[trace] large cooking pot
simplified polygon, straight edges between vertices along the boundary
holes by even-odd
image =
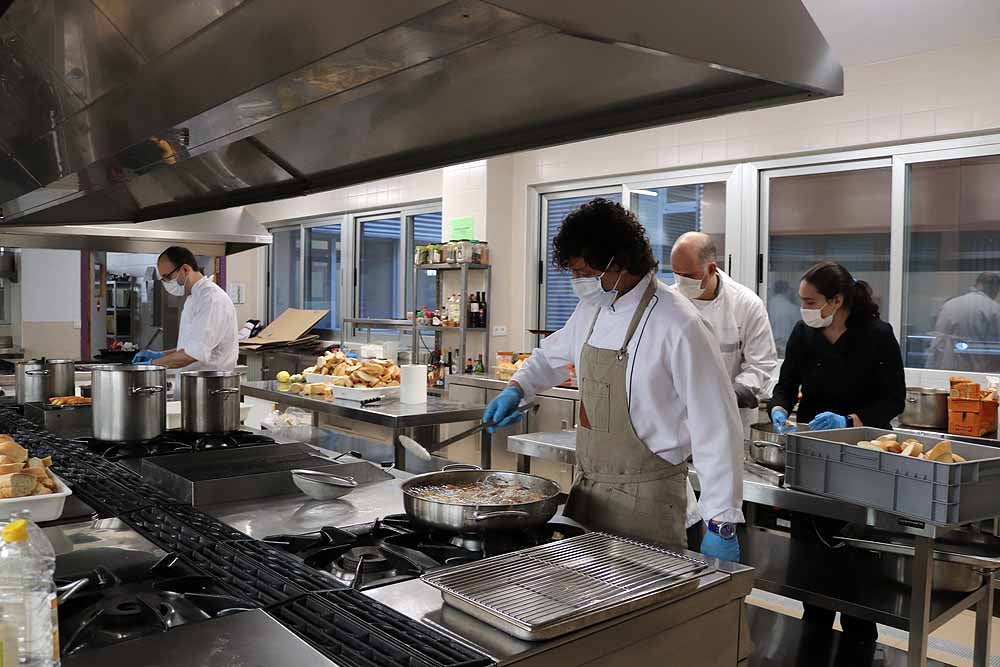
[[[22,405],[29,402],[47,402],[49,398],[57,396],[71,396],[75,394],[75,364],[74,360],[58,359],[43,359],[24,360],[16,362],[15,387],[17,404]]]
[[[900,418],[901,423],[909,426],[946,429],[948,424],[948,407],[947,403],[949,392],[945,390],[920,387],[907,387],[904,410]]]
[[[787,441],[787,433],[810,430],[807,425],[785,427],[781,432],[770,422],[763,422],[750,426],[751,437],[749,445],[749,453],[752,460],[761,465],[782,472],[785,468],[786,462],[785,449]]]
[[[106,441],[127,442],[145,441],[160,435],[166,430],[166,368],[150,365],[97,365],[92,368],[93,429],[95,438]]]
[[[491,531],[514,531],[547,523],[557,511],[560,488],[556,482],[535,475],[495,470],[466,469],[462,470],[447,470],[415,476],[402,485],[404,508],[407,514],[417,521],[434,528],[460,533],[475,533]],[[527,503],[498,505],[484,504],[459,504],[417,497],[413,490],[418,487],[453,484],[469,484],[481,481],[497,484],[519,484],[544,495],[543,499]]]
[[[183,430],[195,433],[226,433],[238,430],[240,426],[240,374],[235,372],[205,370],[181,372],[181,409]]]

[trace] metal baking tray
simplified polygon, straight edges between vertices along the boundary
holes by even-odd
[[[589,533],[552,543],[432,572],[422,576],[423,581],[441,591],[445,602],[508,634],[527,641],[537,641],[551,639],[633,611],[691,593],[697,588],[700,576],[715,571],[706,562],[655,546],[603,533]]]

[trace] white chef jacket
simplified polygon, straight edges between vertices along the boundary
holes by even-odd
[[[948,300],[942,307],[935,325],[935,338],[931,351],[935,368],[954,370],[984,372],[995,372],[1000,369],[1000,363],[988,354],[964,353],[956,351],[956,343],[970,343],[973,348],[977,347],[976,343],[992,343],[1000,338],[1000,304],[980,290],[974,288],[963,295]]]
[[[184,303],[181,315],[177,348],[197,360],[181,371],[202,370],[214,370],[231,371],[235,369],[238,355],[238,332],[234,305],[226,292],[208,278],[201,278],[192,288]]]
[[[776,350],[769,319],[762,301],[754,292],[731,278],[720,269],[718,273],[720,282],[718,293],[713,300],[691,300],[692,304],[709,323],[716,337],[725,368],[733,384],[739,383],[753,390],[759,398],[768,397],[776,381],[775,370],[778,366]],[[744,408],[739,410],[744,438],[749,436],[749,427],[758,420],[759,409]],[[686,521],[688,528],[702,519],[694,502],[695,495],[689,484],[687,488],[688,503]],[[671,290],[678,293],[676,287],[672,285]]]
[[[768,398],[776,380],[775,371],[778,366],[776,349],[768,316],[761,299],[751,290],[719,270],[720,288],[715,298],[711,300],[692,300],[693,304],[710,324],[717,338],[724,364],[733,384],[741,384],[751,389],[761,398]],[[744,425],[749,425],[756,417],[757,410],[742,409]]]
[[[742,485],[743,435],[734,393],[712,332],[689,301],[658,281],[657,290],[628,346],[629,361],[627,371],[629,413],[635,432],[651,451],[674,465],[691,457],[703,491],[699,504],[703,516],[725,522],[742,522]],[[569,377],[568,364],[579,365],[579,358],[597,307],[581,302],[563,328],[544,339],[512,379],[521,386],[528,401],[538,392],[561,383]],[[651,273],[612,305],[601,309],[589,343],[601,349],[619,349],[649,280],[656,278]]]

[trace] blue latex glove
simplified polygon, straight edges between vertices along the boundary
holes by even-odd
[[[504,428],[521,420],[523,414],[517,408],[523,396],[521,391],[517,387],[509,386],[489,403],[485,411],[482,421],[484,423],[492,421],[496,422],[496,426],[491,426],[486,429],[488,433],[493,433],[499,428]]]
[[[825,430],[846,428],[847,424],[846,417],[830,412],[824,412],[817,415],[809,424],[810,430]]]
[[[725,539],[713,532],[706,530],[700,548],[700,552],[704,555],[722,560],[734,562],[739,562],[741,556],[738,538],[735,536],[731,539]]]
[[[772,423],[776,431],[783,432],[786,428],[785,424],[788,418],[788,413],[783,407],[774,407],[771,412],[771,417]]]
[[[131,363],[135,365],[138,364],[147,364],[164,356],[165,353],[149,350],[137,352],[134,356]]]

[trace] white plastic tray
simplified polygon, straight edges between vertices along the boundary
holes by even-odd
[[[46,495],[25,497],[0,500],[0,519],[5,520],[9,513],[26,509],[30,510],[32,520],[36,523],[55,520],[59,518],[62,514],[66,498],[72,494],[72,490],[67,486],[63,480],[50,471],[51,476],[55,482],[57,488],[56,492]]]
[[[399,395],[400,386],[369,388],[360,389],[362,388],[345,387],[333,385],[333,394],[337,398],[359,401],[367,400],[378,397],[394,397]],[[309,373],[304,376],[308,383],[313,383],[320,382],[332,385],[331,376],[327,375]]]

